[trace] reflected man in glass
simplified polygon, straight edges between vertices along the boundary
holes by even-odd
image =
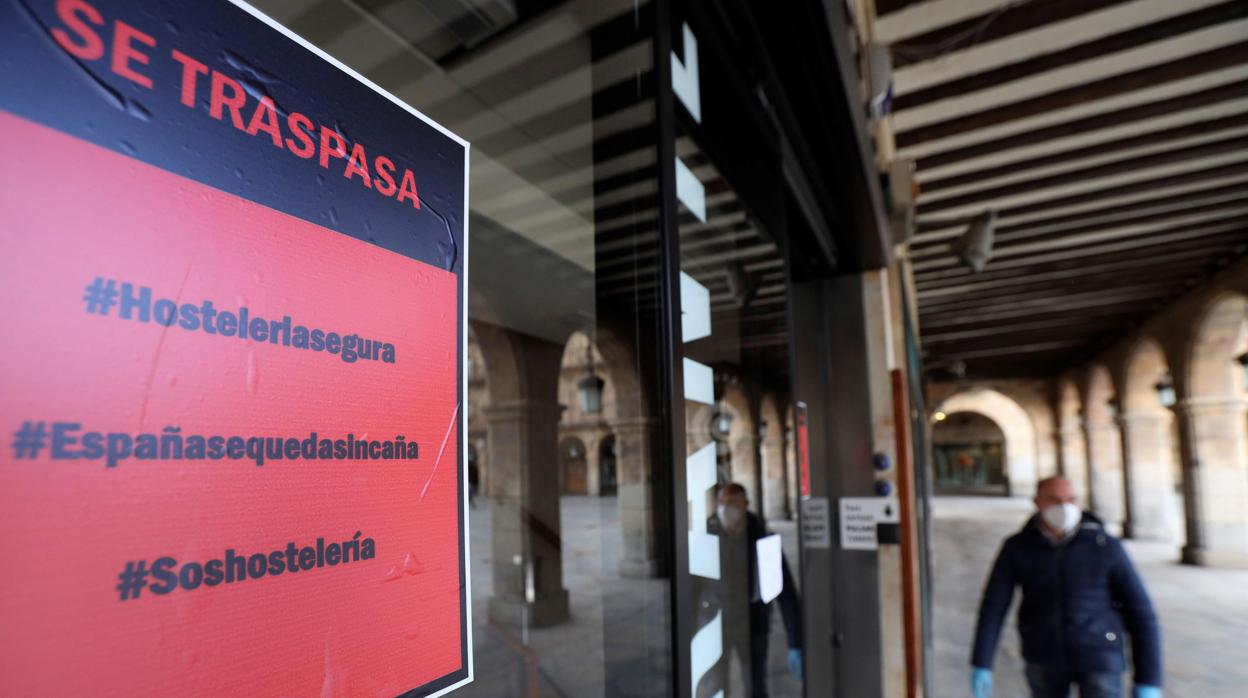
[[[745,695],[760,698],[768,696],[766,678],[771,612],[771,604],[760,597],[758,542],[771,534],[761,518],[749,510],[748,494],[742,485],[731,481],[718,487],[716,513],[708,521],[708,532],[720,537],[720,557],[719,607],[723,612],[724,649],[721,675],[727,679],[734,656],[743,677]],[[783,587],[776,600],[779,604],[789,648],[789,670],[801,680],[801,637],[799,599],[787,562],[781,554],[780,565]]]

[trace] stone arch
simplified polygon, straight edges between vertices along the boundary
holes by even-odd
[[[718,444],[717,453],[720,470],[719,482],[733,481],[741,484],[746,490],[751,508],[758,513],[762,513],[761,475],[759,465],[759,439],[754,406],[740,382],[730,380],[724,385],[722,397],[718,401],[716,412],[711,415],[713,421],[725,415],[730,417],[727,433],[723,433],[712,423],[711,431]]]
[[[616,385],[616,380],[619,370],[610,370],[597,342],[586,333],[578,330],[570,333],[565,343],[561,364],[561,377],[559,389],[559,401],[566,407],[561,421],[566,424],[574,424],[581,427],[592,426],[610,421],[616,416],[618,403]],[[600,411],[596,413],[587,412],[581,404],[580,382],[592,376],[602,381]]]
[[[1125,500],[1121,435],[1117,423],[1118,401],[1111,373],[1103,363],[1093,363],[1085,369],[1083,385],[1083,417],[1082,422],[1086,444],[1087,463],[1090,487],[1087,505],[1111,527],[1121,527],[1125,519]]]
[[[1200,400],[1219,399],[1244,399],[1245,387],[1242,369],[1235,359],[1248,351],[1248,296],[1226,294],[1212,300],[1198,317],[1187,354],[1189,358],[1187,396]]]
[[[470,337],[474,340],[480,355],[488,388],[489,403],[500,403],[524,398],[521,384],[522,368],[516,357],[516,349],[513,345],[512,333],[501,327],[486,323],[470,322]]]
[[[1168,381],[1172,384],[1169,365],[1161,344],[1151,337],[1142,337],[1131,346],[1123,364],[1119,395],[1121,410],[1118,420],[1121,434],[1124,465],[1124,483],[1127,499],[1125,534],[1130,537],[1161,540],[1175,540],[1180,536],[1182,524],[1181,471],[1178,455],[1174,415],[1161,398],[1162,387]]]
[[[564,406],[559,425],[560,439],[577,438],[583,446],[582,462],[571,462],[578,470],[572,471],[562,470],[561,475],[565,477],[563,491],[568,494],[600,494],[600,457],[599,441],[610,433],[610,424],[617,416],[617,402],[614,376],[606,370],[605,360],[596,343],[587,332],[578,330],[570,333],[565,342],[561,360],[558,392],[560,404]],[[594,393],[596,405],[584,404],[587,393]]]
[[[1078,386],[1070,376],[1064,376],[1058,380],[1057,395],[1058,410],[1059,471],[1072,485],[1081,501],[1087,502],[1089,494],[1089,477],[1087,465],[1087,447],[1082,428],[1082,400]]]
[[[788,470],[785,458],[785,427],[779,401],[773,394],[765,394],[759,404],[760,426],[758,430],[761,437],[760,452],[763,477],[762,488],[762,506],[763,516],[768,519],[776,518],[785,519],[792,517],[788,504]]]
[[[1009,489],[1005,449],[1007,440],[1004,430],[993,418],[980,412],[963,410],[945,414],[933,425],[932,438],[936,487],[940,490],[959,492],[969,490],[986,493],[995,491],[1005,495]]]
[[[711,405],[690,402],[686,407],[685,413],[686,429],[686,455],[691,455],[713,441],[712,432],[712,418],[719,410],[719,405],[715,404]]]
[[[562,409],[558,402],[558,381],[563,347],[547,340],[479,320],[470,321],[471,334],[478,346],[488,388],[488,405],[478,411],[487,423],[487,450],[491,482],[490,501],[490,532],[492,592],[487,613],[492,621],[506,627],[543,626],[564,622],[569,616],[568,592],[563,588],[563,570],[558,453],[558,425]]]
[[[1202,564],[1248,566],[1248,393],[1245,389],[1243,370],[1236,359],[1248,350],[1248,297],[1237,294],[1223,294],[1212,298],[1197,316],[1187,344],[1187,365],[1181,373],[1183,380],[1179,381],[1180,400],[1176,407],[1184,464],[1184,487],[1187,533],[1184,560]]]
[[[624,577],[654,577],[664,573],[660,557],[659,538],[663,530],[662,511],[657,502],[654,487],[654,466],[666,458],[660,436],[657,401],[661,399],[654,386],[643,384],[643,359],[637,348],[637,341],[627,329],[600,322],[596,327],[594,343],[602,359],[604,374],[613,391],[607,427],[613,440],[616,491],[622,541],[619,571]],[[604,442],[599,444],[598,455],[602,459]]]
[[[1037,436],[1034,424],[1026,411],[1013,399],[995,390],[980,388],[973,388],[950,395],[938,405],[935,412],[947,415],[960,412],[972,412],[981,414],[995,422],[1006,436],[1005,453],[1008,493],[1015,496],[1033,496],[1037,479]]]
[[[613,388],[614,394],[612,402],[615,416],[619,419],[627,419],[651,417],[649,404],[640,379],[640,370],[637,353],[632,345],[608,326],[600,325],[595,332],[594,345],[602,361],[602,365],[608,382]]]

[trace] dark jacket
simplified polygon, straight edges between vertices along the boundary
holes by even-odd
[[[1049,539],[1042,531],[1038,515],[1031,518],[1020,532],[1005,540],[984,590],[971,662],[975,667],[991,668],[1002,623],[1011,604],[1015,586],[1022,586],[1022,600],[1017,619],[1024,657],[1028,663],[1080,673],[1126,670],[1124,648],[1127,634],[1131,639],[1136,685],[1162,685],[1160,627],[1146,591],[1120,542],[1106,532],[1098,518],[1086,512],[1074,536],[1059,544]]]
[[[743,595],[749,594],[749,630],[752,637],[766,637],[770,630],[771,604],[765,604],[757,599],[758,589],[756,547],[758,540],[771,534],[762,519],[752,512],[746,511],[747,522],[744,540],[748,563],[748,579],[738,580],[724,580],[718,593],[708,595],[706,600],[714,600],[706,607],[718,609],[730,604],[739,603]],[[802,645],[801,617],[799,600],[795,584],[783,553],[781,558],[783,589],[775,600],[780,609],[789,648],[800,649]],[[722,538],[728,536],[718,518],[713,516],[708,519],[707,531]],[[728,552],[725,547],[735,544],[725,539],[721,544],[721,556]],[[735,587],[732,581],[740,581],[739,593],[728,592]]]

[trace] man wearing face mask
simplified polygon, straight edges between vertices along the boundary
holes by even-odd
[[[725,587],[717,604],[723,611],[724,656],[736,655],[748,682],[746,693],[755,698],[764,698],[767,694],[766,675],[771,613],[770,605],[758,598],[757,542],[770,534],[761,518],[748,510],[749,501],[745,487],[731,481],[718,487],[716,513],[708,522],[707,531],[720,537],[720,578]],[[783,588],[776,600],[780,607],[789,646],[788,658],[789,670],[796,678],[801,679],[801,637],[799,605],[794,583],[786,562],[781,556]]]
[[[990,698],[992,692],[991,667],[1002,624],[1017,585],[1023,589],[1018,621],[1028,683],[1035,698],[1067,698],[1072,685],[1078,686],[1080,698],[1121,698],[1125,667],[1125,644],[1130,636],[1134,673],[1134,698],[1161,698],[1162,670],[1160,632],[1157,618],[1141,581],[1121,544],[1104,530],[1101,520],[1077,508],[1073,486],[1062,477],[1049,477],[1038,483],[1035,501],[1038,511],[1020,531],[1006,540],[996,560],[983,594],[972,657],[971,685],[973,698]]]

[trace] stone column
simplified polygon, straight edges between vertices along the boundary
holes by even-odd
[[[597,432],[587,432],[584,441],[586,448],[585,460],[586,466],[586,495],[597,496],[601,494],[601,485],[600,481],[601,469],[600,449],[601,437]]]
[[[638,578],[659,577],[663,573],[658,554],[656,515],[653,496],[653,466],[659,435],[657,419],[646,417],[620,418],[615,423],[616,447],[617,503],[619,508],[622,545],[620,572],[623,577]]]
[[[759,438],[753,434],[743,434],[732,441],[731,454],[732,480],[745,487],[753,511],[758,514],[762,514],[763,499],[761,489],[759,459]]]
[[[1083,432],[1075,425],[1065,426],[1059,432],[1061,473],[1073,486],[1082,506],[1090,509],[1092,504],[1088,486],[1088,478],[1086,454],[1086,443]]]
[[[1087,443],[1087,461],[1090,489],[1089,508],[1111,528],[1119,532],[1125,518],[1121,453],[1122,443],[1114,422],[1085,421],[1083,427]]]
[[[493,563],[493,595],[488,603],[491,621],[510,627],[555,625],[569,618],[568,594],[562,585],[559,467],[557,442],[559,418],[563,409],[558,403],[517,400],[492,404],[483,411],[489,424],[489,445],[493,470],[491,551]]]
[[[1187,531],[1187,543],[1183,550],[1183,561],[1190,564],[1232,567],[1248,567],[1248,432],[1248,403],[1241,399],[1188,399],[1175,406],[1175,412],[1179,421]]]
[[[785,428],[783,440],[784,465],[786,473],[787,489],[787,501],[789,514],[791,519],[796,518],[800,507],[800,499],[801,475],[797,458],[797,449],[795,429]]]
[[[1127,498],[1127,516],[1124,526],[1124,537],[1158,540],[1169,540],[1173,538],[1174,527],[1169,512],[1173,488],[1170,463],[1170,415],[1158,412],[1119,414],[1118,423],[1121,436]]]
[[[784,439],[780,433],[771,433],[763,440],[761,449],[764,468],[763,513],[765,519],[790,519],[788,504],[788,490],[786,466],[784,455]]]

